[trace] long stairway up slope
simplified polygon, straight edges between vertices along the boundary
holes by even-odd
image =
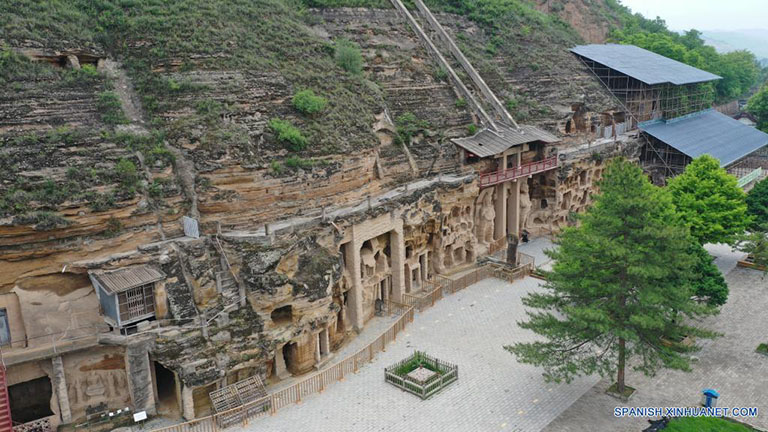
[[[461,80],[434,43],[411,13],[404,5],[401,0],[390,0],[396,9],[405,16],[408,22],[430,52],[446,70],[459,91],[468,99],[472,107],[484,121],[486,128],[471,137],[452,140],[457,144],[474,154],[478,154],[477,146],[483,146],[481,135],[487,132],[493,135],[493,140],[501,143],[493,154],[498,154],[513,146],[535,141],[543,141],[547,143],[551,143],[559,141],[557,137],[534,126],[520,126],[514,119],[479,74],[431,12],[421,0],[415,0],[417,7],[430,27],[446,45],[459,64],[471,78],[475,86],[479,89],[484,101],[493,108],[497,116],[497,121],[489,116],[480,103]]]
[[[482,122],[492,129],[497,131],[498,127],[492,118],[483,107],[462,81],[455,71],[417,21],[404,5],[401,0],[390,0],[395,8],[406,17],[406,19],[419,38],[426,46],[430,54],[436,58],[441,67],[446,70],[452,82],[457,89],[468,102],[471,107],[480,118]]]
[[[430,26],[436,31],[440,38],[452,54],[465,70],[474,83],[492,107],[501,121],[510,125],[517,129],[519,128],[518,124],[469,61],[464,55],[443,27],[423,2],[422,0],[414,0],[415,4]]]

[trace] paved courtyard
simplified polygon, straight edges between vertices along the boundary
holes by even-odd
[[[646,419],[619,419],[612,417],[615,406],[697,406],[702,388],[712,387],[721,392],[720,406],[757,406],[761,417],[745,420],[754,426],[768,429],[768,357],[753,352],[759,343],[768,342],[768,280],[761,272],[736,267],[736,261],[744,256],[723,245],[708,245],[707,249],[714,256],[730,287],[730,299],[718,316],[707,318],[704,325],[725,335],[713,341],[704,341],[691,373],[663,370],[651,378],[629,370],[627,382],[638,390],[629,404],[622,403],[604,393],[611,380],[585,376],[567,385],[545,384],[538,368],[520,364],[501,347],[505,344],[535,339],[533,334],[518,327],[517,322],[526,316],[520,299],[528,292],[540,290],[541,281],[529,277],[513,284],[490,278],[444,299],[416,317],[403,334],[371,363],[362,367],[359,373],[331,386],[322,394],[306,397],[302,403],[282,410],[276,415],[252,422],[246,431],[268,431],[325,430],[359,432],[370,431],[527,431],[568,432],[594,431],[637,432],[647,426]],[[459,365],[459,381],[426,402],[384,383],[383,368],[409,355],[417,348],[439,358]],[[339,352],[335,361],[357,350],[389,324],[389,318],[372,322],[361,337]],[[542,251],[552,246],[547,239],[536,239],[522,250],[537,257],[537,265],[549,266]]]
[[[277,415],[254,421],[247,427],[248,431],[321,431],[325,430],[358,432],[371,431],[539,431],[599,381],[594,377],[582,378],[568,385],[545,384],[538,368],[516,363],[514,356],[502,349],[503,344],[532,340],[535,334],[518,328],[517,322],[526,316],[520,299],[528,292],[541,289],[539,279],[527,278],[512,284],[494,279],[488,279],[441,300],[433,307],[417,315],[404,333],[371,363],[361,368],[358,373],[328,387],[325,392],[306,397],[301,404],[282,409]],[[384,382],[383,368],[411,354],[416,348],[446,361],[459,365],[459,380],[430,399],[423,401]]]
[[[706,388],[714,388],[720,392],[719,406],[729,407],[746,406],[759,408],[759,417],[743,420],[756,427],[768,430],[768,357],[754,352],[758,344],[768,342],[768,277],[764,277],[762,272],[734,267],[743,254],[733,252],[726,245],[707,245],[708,251],[716,257],[716,264],[726,276],[730,291],[729,299],[719,315],[705,319],[704,325],[723,334],[721,338],[701,343],[703,349],[695,354],[699,361],[692,364],[692,372],[661,370],[653,379],[634,372],[628,372],[627,383],[637,389],[636,394],[628,404],[624,404],[605,394],[605,390],[610,384],[609,380],[602,380],[546,428],[545,432],[576,432],[597,431],[636,432],[648,425],[645,419],[613,418],[612,413],[615,406],[644,406],[648,407],[681,406],[694,406],[700,402],[700,391]]]

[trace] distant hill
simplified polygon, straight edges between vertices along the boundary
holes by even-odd
[[[765,65],[768,58],[768,29],[751,29],[749,30],[721,31],[703,31],[702,37],[708,44],[713,46],[720,52],[726,52],[741,49],[746,49],[752,51],[761,62]]]

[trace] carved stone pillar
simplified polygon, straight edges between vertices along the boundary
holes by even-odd
[[[520,228],[520,182],[526,179],[518,179],[510,183],[510,190],[508,199],[507,218],[508,225],[507,230],[507,234],[518,236]]]
[[[59,404],[61,419],[63,423],[69,423],[72,421],[72,417],[67,389],[65,373],[61,356],[57,356],[52,359],[52,374],[54,390],[56,392]]]
[[[149,344],[147,341],[126,345],[125,352],[126,373],[129,379],[129,389],[133,402],[135,412],[145,411],[150,415],[155,415],[156,409],[152,382],[151,365],[149,358]]]
[[[494,235],[494,240],[497,240],[502,237],[506,236],[507,220],[507,189],[506,184],[500,183],[495,186],[494,204],[495,206]]]
[[[347,315],[351,323],[357,331],[361,331],[364,325],[363,306],[363,291],[361,273],[361,265],[360,248],[362,247],[353,240],[345,245],[348,269],[351,277],[352,286],[349,290]]]
[[[405,283],[407,275],[405,273],[405,248],[403,235],[401,231],[395,230],[390,233],[390,245],[392,265],[391,271],[392,273],[392,300],[396,302],[402,302],[402,295],[405,291]]]
[[[193,394],[193,389],[185,385],[184,385],[181,392],[182,406],[182,416],[187,420],[193,420],[195,417],[194,401]]]

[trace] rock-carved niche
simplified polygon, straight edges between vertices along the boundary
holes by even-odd
[[[129,406],[131,400],[128,388],[128,381],[125,369],[125,361],[122,352],[115,351],[101,352],[85,354],[79,354],[65,358],[65,365],[67,372],[67,391],[74,418],[84,417],[87,410],[93,407],[103,406],[114,408]]]
[[[439,234],[435,236],[433,248],[435,256],[434,264],[437,272],[442,273],[454,268],[475,262],[477,240],[475,236],[475,229],[473,205],[466,205],[454,205],[443,219]]]
[[[433,270],[433,264],[431,264],[433,257],[431,239],[436,229],[436,221],[431,218],[424,223],[404,226],[405,264],[404,272],[405,278],[405,293],[414,293],[424,288],[426,282],[432,278]]]
[[[365,241],[360,251],[361,265],[361,278],[363,289],[363,300],[364,316],[368,319],[374,315],[375,300],[387,297],[391,289],[391,257],[390,234],[386,233],[376,237]]]
[[[574,223],[570,215],[574,213],[583,213],[592,203],[592,195],[597,193],[597,182],[602,176],[603,167],[600,163],[591,162],[575,165],[570,171],[567,177],[559,182],[555,180],[555,171],[534,176],[527,182],[521,183],[521,220],[525,229],[530,233],[534,235],[558,231],[563,227]]]

